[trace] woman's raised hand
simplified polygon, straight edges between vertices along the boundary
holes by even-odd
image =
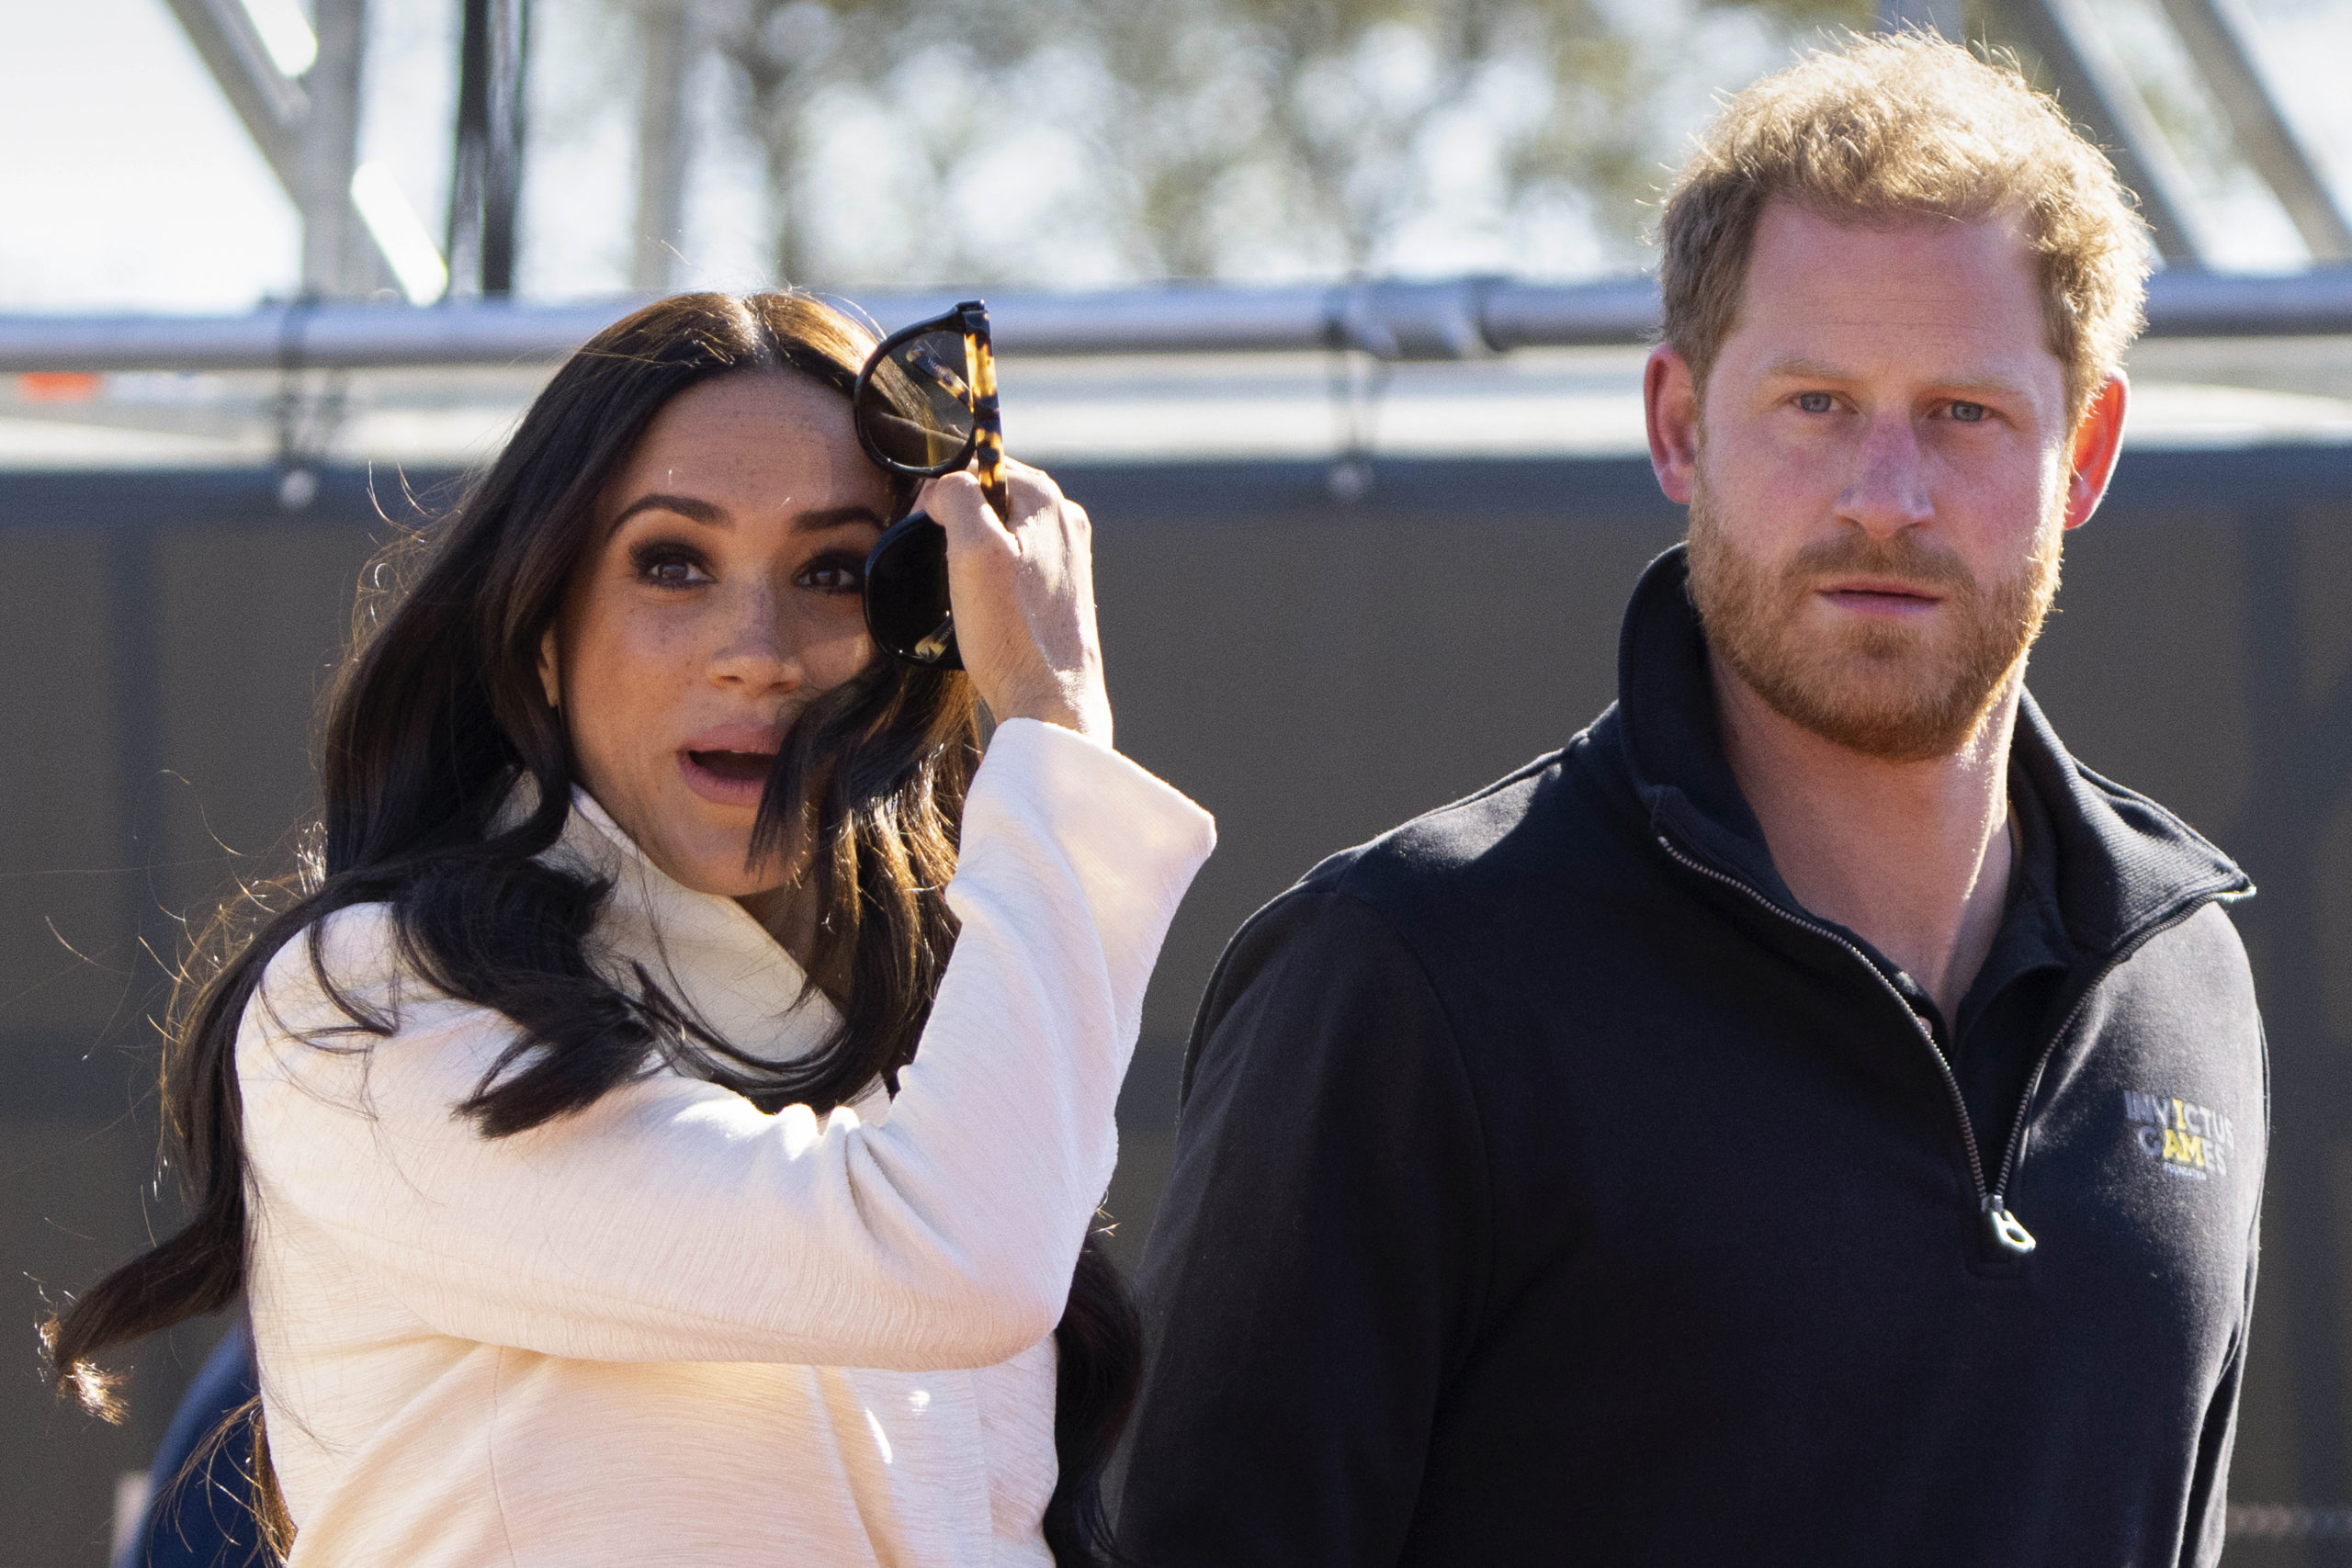
[[[1028,717],[1062,726],[1110,745],[1113,730],[1095,612],[1089,516],[1042,471],[1011,460],[1005,464],[1013,515],[1009,528],[985,502],[980,486],[968,472],[930,480],[917,502],[947,533],[950,589],[958,650],[981,698],[998,720]]]

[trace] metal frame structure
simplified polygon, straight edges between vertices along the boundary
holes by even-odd
[[[1186,286],[1070,293],[1012,292],[989,299],[997,342],[1009,355],[1054,355],[1359,351],[1385,361],[1467,359],[1527,348],[1638,344],[1655,337],[1658,306],[1654,282],[1639,276],[1559,286],[1487,277],[1321,287]],[[236,316],[0,316],[0,372],[330,370],[551,363],[643,301],[642,297],[582,304],[538,307],[489,299],[422,308],[308,301],[276,304]],[[2352,334],[2352,265],[2268,278],[2166,270],[2150,282],[2147,333],[2162,337],[2247,337]],[[939,312],[957,296],[860,292],[848,297],[886,326]]]
[[[390,266],[354,209],[349,191],[356,164],[366,31],[365,0],[316,0],[317,57],[299,81],[281,73],[241,0],[166,0],[174,15],[300,216],[303,232],[301,287],[306,295],[361,298],[391,282]]]
[[[1994,36],[2021,42],[2043,62],[2065,110],[2084,121],[2108,152],[2122,183],[2137,195],[2161,255],[2172,265],[2200,265],[2212,249],[2198,216],[2188,176],[2132,79],[2084,0],[1988,0]]]
[[[305,231],[302,292],[324,299],[365,296],[390,280],[389,268],[355,217],[349,196],[359,119],[367,0],[315,0],[317,62],[297,81],[277,69],[241,0],[166,0],[253,139],[301,211]],[[502,297],[512,291],[524,142],[523,92],[528,0],[464,0],[447,246],[452,298]],[[2124,183],[2136,193],[2162,255],[2176,267],[2201,265],[2211,252],[2185,170],[2085,0],[1980,0],[1989,38],[2021,44],[2046,67],[2063,103],[2107,148]],[[2164,11],[2230,128],[2242,156],[2273,191],[2317,264],[2352,263],[2352,217],[2267,84],[2237,0],[2163,0]],[[655,292],[671,283],[670,247],[683,221],[689,145],[684,85],[707,39],[700,0],[636,0],[642,61],[631,287]],[[1962,0],[1878,0],[1880,28],[1925,28],[1956,39],[1965,33]]]
[[[2137,194],[2161,254],[2174,265],[2200,265],[2211,253],[2211,238],[2201,227],[2187,173],[2085,0],[1982,0],[1992,41],[2020,43],[2043,63],[2067,112],[2080,118],[2108,151],[2124,184]],[[2253,29],[2236,0],[2162,0],[2163,11],[2226,122],[2239,153],[2274,193],[2317,265],[2352,262],[2352,218],[2266,82],[2252,43]],[[1876,23],[1883,32],[1917,26],[1956,39],[1965,35],[1961,0],[1879,0]]]
[[[165,0],[211,75],[299,211],[303,230],[301,292],[312,299],[363,299],[393,283],[392,265],[355,207],[352,194],[361,117],[368,18],[367,0],[313,0],[316,57],[298,79],[281,70],[242,0]],[[524,63],[529,0],[464,0],[447,246],[452,297],[508,295],[514,277],[524,139]]]
[[[2321,176],[2316,161],[2267,88],[2251,48],[2252,28],[2234,0],[2164,0],[2165,10],[2230,122],[2237,148],[2274,192],[2316,262],[2352,262],[2352,220],[2347,220],[2345,205]]]
[[[300,141],[311,116],[311,103],[304,85],[280,73],[239,0],[166,0],[214,80],[284,188],[299,201],[301,185]]]

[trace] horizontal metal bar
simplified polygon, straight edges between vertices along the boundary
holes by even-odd
[[[1070,355],[1288,352],[1351,347],[1393,359],[1464,358],[1523,348],[1643,344],[1657,332],[1657,306],[1654,282],[1640,276],[1547,285],[1488,277],[1322,287],[1186,285],[1071,293],[1004,293],[989,300],[999,346],[1009,355]],[[216,371],[306,367],[340,369],[546,364],[559,359],[644,300],[641,297],[553,307],[479,301],[424,307],[339,303],[273,305],[239,316],[124,315],[95,317],[0,315],[0,371]],[[2245,276],[2168,269],[2151,280],[2148,310],[2151,336],[2221,337],[2352,334],[2352,266],[2276,276]],[[857,307],[887,329],[945,310],[954,295],[830,295]]]
[[[1529,347],[1589,346],[1645,343],[1656,335],[1659,308],[1655,281],[1645,275],[1566,286],[1508,282],[1496,286],[1487,296],[1484,321],[1487,340],[1498,351]]]
[[[2352,266],[2334,266],[2275,276],[2229,275],[2178,269],[2159,273],[2149,281],[2147,335],[2188,338],[2327,336],[2352,334]]]
[[[1224,288],[1203,284],[1165,288],[1063,294],[1000,294],[989,299],[992,336],[1007,354],[1121,354],[1275,352],[1320,346],[1334,329],[1326,290],[1308,286]],[[854,296],[866,313],[886,329],[919,319],[952,300]]]

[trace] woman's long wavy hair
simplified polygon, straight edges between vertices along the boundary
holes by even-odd
[[[873,340],[839,312],[799,292],[665,298],[604,331],[558,369],[502,454],[445,519],[388,550],[364,581],[351,654],[326,704],[322,763],[324,804],[297,870],[266,897],[243,892],[215,919],[179,977],[163,1075],[167,1125],[194,1210],[186,1227],[85,1292],[44,1329],[53,1377],[97,1414],[119,1416],[119,1393],[96,1358],[152,1333],[231,1305],[245,1283],[248,1224],[235,1038],[266,964],[286,943],[306,933],[315,968],[323,918],[354,903],[390,905],[408,961],[440,991],[503,1013],[519,1026],[516,1043],[458,1109],[488,1137],[504,1137],[580,1111],[616,1086],[667,1063],[729,1085],[771,1110],[790,1102],[829,1111],[911,1060],[956,931],[943,892],[955,869],[962,803],[979,754],[977,700],[966,674],[879,662],[809,704],[788,734],[761,807],[757,841],[801,846],[820,912],[807,974],[837,1004],[842,1024],[814,1055],[772,1068],[693,1025],[646,976],[633,990],[598,975],[582,946],[609,889],[537,861],[563,831],[576,778],[565,732],[537,675],[538,652],[575,570],[589,557],[596,502],[659,412],[687,387],[733,373],[799,374],[847,395]],[[1140,1361],[1140,1327],[1114,1267],[1090,1235],[1061,1324],[1056,1435],[1061,1478],[1044,1517],[1046,1540],[1062,1565],[1116,1562],[1099,1496],[1103,1468],[1132,1404]],[[291,1535],[270,1482],[257,1410],[254,1426],[265,1521],[283,1549]],[[352,1006],[354,1026],[381,1037],[392,1025]],[[501,817],[510,797],[533,804],[520,821]]]

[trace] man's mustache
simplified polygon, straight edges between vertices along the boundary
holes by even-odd
[[[1853,531],[1799,548],[1783,570],[1784,578],[1792,580],[1840,575],[1856,575],[1898,579],[1909,583],[1945,590],[1956,596],[1972,592],[1977,588],[1976,579],[1958,556],[1948,550],[1932,548],[1907,531],[1883,540]]]

